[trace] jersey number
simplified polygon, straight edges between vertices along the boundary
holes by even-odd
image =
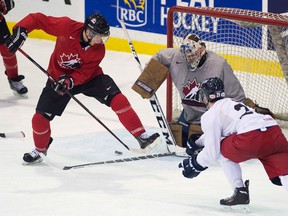
[[[245,113],[240,116],[240,119],[244,116],[249,114],[253,114],[253,112],[248,109],[244,104],[239,104],[241,103],[237,104],[234,106],[234,108],[236,111],[240,111],[242,107],[245,109]]]

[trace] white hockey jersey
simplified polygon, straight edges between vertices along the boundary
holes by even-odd
[[[214,104],[201,118],[201,126],[204,133],[199,140],[195,141],[199,145],[205,146],[203,150],[198,154],[197,158],[197,162],[204,167],[208,167],[210,165],[214,163],[219,159],[220,153],[220,144],[222,139],[232,134],[240,134],[258,129],[273,126],[278,124],[271,116],[256,113],[254,109],[248,107],[242,103],[233,101],[229,98],[225,98],[217,101]]]
[[[179,50],[175,48],[167,48],[169,49],[164,49],[155,54],[153,58],[169,68],[172,78],[173,82],[178,90],[181,98],[184,111],[184,116],[188,123],[199,124],[201,116],[206,110],[205,105],[199,102],[199,98],[197,96],[197,92],[199,88],[201,83],[208,78],[215,77],[219,77],[223,82],[225,87],[225,91],[226,97],[231,98],[236,101],[244,101],[246,98],[242,87],[239,81],[235,75],[232,69],[225,59],[213,52],[207,50],[206,62],[194,71],[190,70],[186,61],[184,61]]]

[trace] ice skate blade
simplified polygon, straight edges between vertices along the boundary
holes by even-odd
[[[28,98],[28,94],[27,93],[23,94],[18,93],[16,90],[12,90],[14,96],[21,98],[23,98],[27,99]]]
[[[22,161],[22,165],[26,166],[38,164],[44,161],[43,160],[42,158],[38,158],[40,159],[35,160],[37,161],[31,162]]]
[[[250,209],[249,205],[245,204],[246,205],[238,205],[228,206],[220,205],[220,211],[222,212],[235,213],[244,214],[248,214],[250,213]]]

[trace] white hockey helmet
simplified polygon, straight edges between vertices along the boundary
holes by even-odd
[[[183,59],[188,63],[191,70],[191,71],[195,71],[198,66],[203,55],[205,54],[206,50],[205,43],[202,42],[198,35],[194,34],[189,34],[185,36],[180,47],[181,54]]]

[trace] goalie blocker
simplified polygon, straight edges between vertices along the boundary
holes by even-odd
[[[151,98],[152,96],[158,89],[168,76],[168,68],[164,66],[164,65],[152,58],[147,65],[132,87],[132,89],[138,93],[144,98]]]

